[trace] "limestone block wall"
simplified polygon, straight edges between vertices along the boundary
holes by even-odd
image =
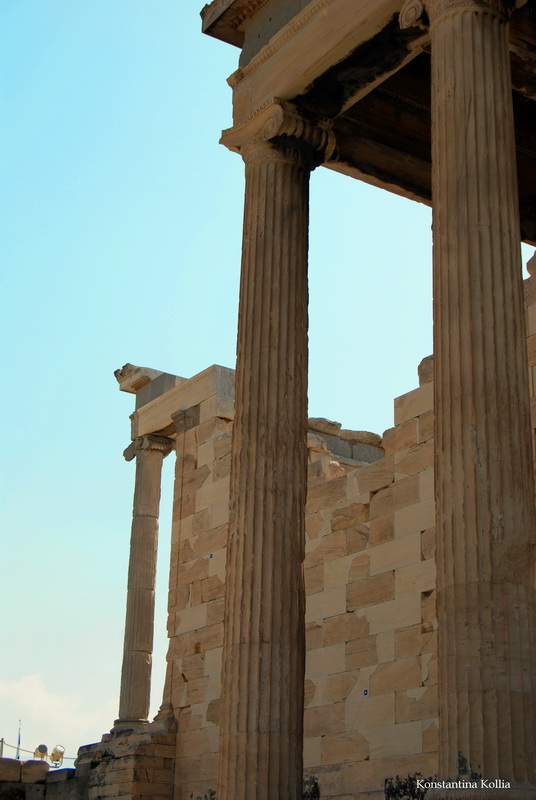
[[[188,800],[206,795],[216,786],[221,661],[223,638],[223,623],[231,438],[232,423],[229,418],[212,415],[177,436],[177,458],[173,517],[168,630],[170,638],[168,670],[169,693],[178,724],[176,752],[175,800]]]
[[[384,435],[385,456],[378,436],[343,430],[324,420],[310,420],[309,459],[306,561],[308,659],[307,663],[305,727],[305,770],[318,780],[322,797],[355,797],[357,792],[383,791],[384,776],[419,771],[435,773],[436,725],[434,581],[431,382],[396,402],[397,425]],[[184,412],[192,427],[178,434],[170,584],[168,689],[178,723],[175,783],[178,800],[207,799],[216,786],[221,662],[231,436],[233,426],[228,414],[197,422],[196,413]]]
[[[166,719],[122,730],[114,735],[105,734],[100,742],[79,748],[76,763],[76,796],[84,800],[107,800],[125,796],[133,800],[170,800],[173,796],[173,764],[176,736],[174,720]]]
[[[435,775],[437,768],[437,703],[434,532],[432,383],[423,369],[423,386],[395,400],[395,427],[385,432],[382,443],[386,456],[373,463],[356,467],[336,459],[323,445],[321,433],[310,442],[305,573],[307,597],[307,659],[306,666],[304,767],[317,778],[322,797],[340,800],[362,796],[384,799],[384,778],[412,774]]]

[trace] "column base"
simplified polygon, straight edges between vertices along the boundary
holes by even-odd
[[[114,725],[111,733],[113,733],[127,729],[131,729],[135,727],[144,726],[149,724],[149,719],[133,718],[131,719],[118,719],[114,721]]]
[[[426,800],[536,800],[536,787],[513,785],[506,781],[478,779],[477,781],[458,781],[462,783],[477,783],[477,788],[437,788],[429,789],[426,793]],[[455,781],[445,781],[442,783],[455,783]]]

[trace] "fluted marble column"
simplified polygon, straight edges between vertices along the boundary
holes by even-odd
[[[242,154],[246,165],[246,189],[236,377],[236,407],[233,434],[231,480],[231,509],[226,584],[225,633],[223,657],[218,800],[297,800],[302,797],[303,700],[305,651],[303,562],[306,479],[307,391],[307,314],[308,188],[310,171],[320,162],[331,139],[326,129],[304,122],[290,105],[274,101],[242,127],[224,133],[223,143]]]
[[[477,781],[478,790],[431,791],[429,797],[473,797],[517,800],[536,797],[536,679],[534,571],[535,511],[525,325],[520,254],[517,184],[506,9],[510,4],[501,0],[426,0],[430,22],[432,61],[434,291],[435,412],[440,720],[440,779]],[[482,787],[479,779],[509,782],[512,788],[501,790]]]
[[[161,489],[161,474],[163,459],[172,449],[172,440],[161,436],[147,435],[136,439],[124,454],[128,461],[136,457],[136,473],[130,548],[124,646],[120,693],[119,716],[114,725],[115,730],[146,722],[149,714],[154,623],[154,603],[159,509]]]

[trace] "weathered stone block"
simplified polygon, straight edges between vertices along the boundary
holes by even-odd
[[[434,411],[428,411],[418,417],[417,425],[418,427],[418,442],[421,443],[428,441],[434,437]]]
[[[438,715],[438,694],[436,684],[424,687],[418,687],[396,693],[396,699],[395,703],[397,723],[434,718]]]
[[[220,597],[216,599],[210,600],[207,605],[207,625],[210,626],[219,623],[223,623],[224,617],[224,597]]]
[[[397,473],[403,473],[407,475],[411,475],[433,468],[434,462],[434,450],[432,441],[429,441],[424,443],[415,445],[407,450],[394,456],[394,471]]]
[[[325,706],[306,708],[304,714],[304,735],[307,737],[322,736],[343,732],[345,728],[345,703],[339,703]]]
[[[306,648],[308,649],[321,647],[323,644],[323,627],[321,622],[315,621],[306,624]]]
[[[369,505],[365,504],[354,503],[343,508],[339,508],[333,511],[331,519],[331,526],[333,531],[337,531],[360,523],[367,522],[370,516],[370,510]]]
[[[429,382],[420,387],[405,394],[399,397],[394,399],[394,416],[395,426],[400,424],[425,412],[433,409],[433,383]]]
[[[210,528],[215,528],[228,523],[229,517],[229,498],[224,499],[211,505],[209,509],[210,523]]]
[[[368,635],[368,623],[364,616],[358,616],[352,613],[345,613],[326,619],[323,624],[323,636],[322,645],[327,646],[338,643],[350,641],[356,638]]]
[[[363,554],[356,557],[352,560],[348,576],[348,581],[349,583],[369,577],[370,573],[370,559],[368,554]]]
[[[376,636],[369,636],[360,638],[347,643],[346,648],[346,670],[355,670],[377,664]]]
[[[373,696],[371,694],[365,695],[361,692],[361,696],[346,704],[346,730],[353,729],[365,730],[373,727],[384,726],[394,724],[395,720],[395,693]]]
[[[395,576],[393,571],[385,571],[385,572],[361,581],[357,581],[347,585],[347,610],[352,611],[356,609],[381,603],[391,600],[395,597]]]
[[[358,485],[361,492],[375,492],[388,486],[393,480],[393,460],[392,456],[386,456],[381,459],[360,468],[357,473]]]
[[[419,624],[395,631],[395,658],[401,659],[424,653],[431,653],[437,651],[437,631],[432,630],[428,631],[423,631],[423,625]]]
[[[422,386],[433,381],[434,377],[433,369],[434,363],[434,359],[433,355],[430,355],[424,358],[423,358],[418,367],[419,385]]]
[[[421,536],[419,532],[405,537],[393,540],[369,549],[367,552],[370,559],[370,574],[373,575],[412,564],[421,562]]]
[[[310,622],[314,620],[319,620],[346,612],[346,586],[337,586],[308,596],[306,602],[306,611],[305,618],[306,622]]]
[[[437,752],[439,749],[439,730],[437,720],[432,720],[427,724],[423,724],[423,752]]]
[[[228,476],[212,483],[206,483],[197,491],[195,501],[195,510],[199,511],[204,508],[222,501],[228,502],[229,494],[229,478]]]
[[[307,510],[312,511],[321,509],[325,509],[347,498],[347,480],[345,475],[310,488],[307,493]]]
[[[322,750],[321,752],[322,764],[338,764],[348,761],[360,761],[366,759],[369,753],[369,743],[359,732],[355,731],[334,736],[328,735],[322,737]]]
[[[395,756],[411,754],[417,754],[422,752],[422,726],[420,722],[409,722],[383,728],[372,728],[370,731],[370,756],[371,760],[378,759],[388,756]]]
[[[411,447],[417,444],[417,419],[413,418],[385,431],[383,435],[382,442],[386,455],[398,453]]]
[[[308,678],[314,678],[344,672],[345,668],[345,643],[341,643],[317,649],[308,650],[306,656],[306,674]]]
[[[378,663],[383,663],[395,660],[395,640],[394,631],[388,631],[377,635],[376,636],[376,646]]]
[[[368,524],[361,524],[357,525],[354,525],[346,529],[346,552],[348,555],[359,552],[367,547],[369,543],[369,533]]]
[[[175,628],[176,634],[184,633],[206,627],[207,621],[207,608],[206,604],[202,604],[188,607],[177,613]]]
[[[342,585],[347,583],[349,572],[354,558],[353,554],[342,558],[329,561],[324,565],[324,588],[326,589]]]
[[[393,513],[388,513],[371,520],[369,524],[369,531],[368,546],[373,547],[388,541],[394,538],[394,517]]]
[[[321,763],[321,748],[322,736],[317,736],[315,737],[307,737],[304,739],[303,760],[305,769],[314,767]]]
[[[401,659],[391,662],[381,664],[371,671],[370,678],[370,691],[373,696],[406,690],[410,688],[420,687],[422,684],[422,670],[420,657],[416,656],[411,658]]]
[[[194,561],[179,564],[178,569],[178,577],[179,585],[185,586],[208,577],[208,559],[204,558],[201,558]],[[175,566],[172,561],[172,567]]]
[[[419,594],[413,594],[387,602],[372,606],[367,607],[365,611],[365,615],[369,622],[371,634],[378,633],[411,625],[416,624],[421,621],[421,602]]]
[[[395,571],[395,595],[398,597],[415,592],[423,592],[435,589],[436,583],[436,565],[434,560],[427,560],[419,563],[400,568]]]
[[[395,538],[405,537],[416,532],[420,532],[434,526],[435,522],[435,502],[433,497],[426,500],[420,501],[402,508],[397,509],[394,513],[394,534]]]
[[[30,760],[28,761],[22,762],[21,773],[21,781],[25,783],[34,783],[44,781],[50,768],[49,764],[47,762],[40,760]]]
[[[204,653],[196,654],[185,656],[181,659],[181,673],[186,681],[191,681],[197,678],[203,677],[205,673],[205,659],[206,657]]]
[[[0,781],[21,781],[21,771],[22,763],[19,759],[5,758],[0,758]]]
[[[190,680],[186,683],[185,692],[186,692],[185,697],[187,704],[191,706],[205,702],[205,695],[209,680],[209,678],[204,676]]]
[[[353,672],[347,671],[341,673],[332,675],[327,678],[326,685],[326,694],[329,700],[334,703],[338,703],[347,699],[353,690],[357,682],[359,672]]]
[[[324,536],[311,543],[311,546],[306,553],[305,563],[305,567],[310,567],[327,562],[332,559],[342,557],[346,555],[346,538],[344,529]]]
[[[304,569],[305,588],[307,595],[323,591],[324,587],[324,564],[319,564],[316,566]]]

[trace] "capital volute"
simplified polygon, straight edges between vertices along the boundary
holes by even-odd
[[[230,129],[223,131],[220,142],[233,151],[241,154],[247,163],[257,160],[261,161],[278,160],[299,160],[309,162],[308,166],[313,168],[327,160],[333,153],[335,146],[335,137],[331,129],[331,121],[325,118],[313,117],[306,117],[291,103],[275,98],[262,106],[244,122]]]
[[[163,457],[167,456],[173,448],[174,443],[172,439],[150,434],[133,439],[135,440],[126,448],[123,454],[127,461],[131,461],[137,456],[144,452],[151,451],[159,452],[163,453]]]

